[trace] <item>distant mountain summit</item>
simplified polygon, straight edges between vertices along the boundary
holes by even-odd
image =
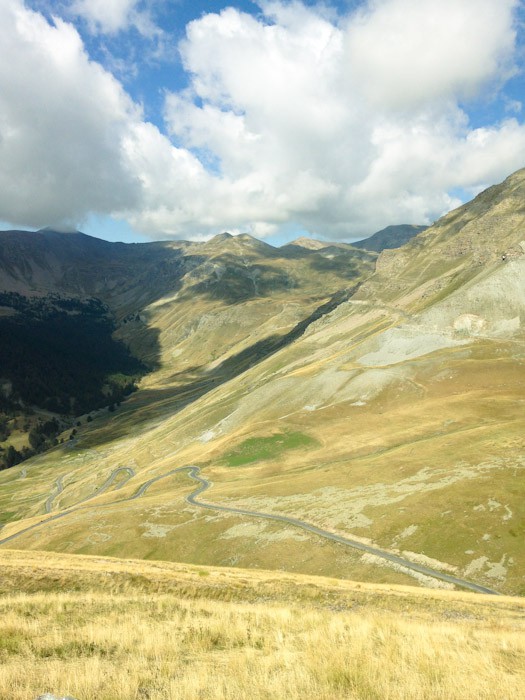
[[[349,243],[337,241],[322,241],[306,237],[300,237],[292,241],[282,248],[300,248],[306,251],[327,253],[329,251],[336,253],[336,249],[346,249],[346,250],[358,248],[372,252],[380,252],[386,249],[392,249],[400,247],[427,228],[427,226],[407,225],[391,225],[367,238],[356,242]]]
[[[420,233],[429,227],[421,225],[391,225],[379,231],[368,238],[352,243],[354,247],[365,249],[371,251],[381,252],[382,250],[399,248]]]
[[[288,245],[301,247],[311,251],[319,250],[325,247],[331,243],[324,242],[306,237],[300,237],[288,243]]]
[[[209,243],[219,243],[233,238],[232,234],[228,232],[224,232],[214,236],[214,237],[210,239]]]

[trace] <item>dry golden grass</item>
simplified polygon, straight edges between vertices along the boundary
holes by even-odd
[[[0,699],[28,700],[45,691],[71,695],[81,700],[222,700],[267,699],[468,700],[507,700],[522,697],[525,686],[525,600],[436,591],[412,591],[408,588],[364,585],[274,573],[207,569],[170,564],[3,551],[0,560],[2,588],[0,599]]]

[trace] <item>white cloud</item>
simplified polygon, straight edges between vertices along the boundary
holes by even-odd
[[[474,96],[490,80],[505,78],[512,69],[512,55],[515,39],[515,31],[512,25],[512,10],[518,4],[515,0],[375,0],[349,19],[346,35],[346,59],[350,77],[371,103],[381,108],[399,107],[405,109],[427,104],[431,100]]]
[[[0,62],[0,209],[2,217],[15,223],[34,225],[64,221],[78,222],[88,211],[111,212],[117,207],[134,206],[140,199],[139,182],[122,157],[121,142],[130,120],[141,119],[138,110],[111,75],[88,59],[79,36],[72,26],[57,19],[55,26],[50,26],[40,14],[28,11],[19,0],[4,0],[0,5],[0,44],[3,56],[10,58]]]
[[[91,32],[113,34],[126,30],[133,26],[143,35],[151,38],[160,31],[155,25],[147,9],[138,9],[143,0],[73,0],[70,11],[75,15],[83,18],[89,25]]]
[[[513,20],[514,0],[373,0],[339,23],[326,14],[296,3],[263,2],[266,21],[229,9],[190,23],[181,50],[186,69],[192,76],[191,90],[167,97],[166,117],[173,136],[184,146],[198,150],[204,160],[219,160],[222,184],[229,180],[236,197],[230,217],[248,225],[246,202],[257,210],[258,220],[273,224],[293,219],[312,232],[336,236],[370,232],[392,222],[428,222],[460,202],[447,194],[454,188],[495,181],[525,164],[524,127],[515,121],[472,131],[458,102],[506,79],[511,74],[515,37]]]
[[[191,200],[195,199],[197,189],[204,191],[210,182],[202,166],[187,150],[177,149],[154,126],[143,122],[142,111],[127,95],[118,81],[98,64],[89,60],[80,37],[72,25],[56,18],[52,27],[41,14],[27,10],[22,0],[3,0],[0,6],[0,47],[9,60],[0,62],[0,218],[13,224],[40,227],[44,225],[79,224],[91,213],[140,218],[141,225],[158,234],[164,221],[163,212],[174,208],[170,219],[176,219],[180,226],[191,220]],[[181,215],[182,207],[175,203],[188,194],[187,212]]]
[[[142,113],[111,74],[89,58],[75,27],[57,18],[54,27],[19,0],[2,0],[0,7],[0,47],[9,60],[0,63],[0,219],[39,226],[63,221],[77,223],[91,213],[124,217],[142,232],[195,238],[225,230],[250,230],[263,237],[291,224],[328,238],[367,234],[393,223],[429,221],[459,203],[451,193],[457,188],[473,190],[501,179],[525,163],[525,127],[515,118],[473,129],[460,102],[465,96],[484,95],[509,76],[515,51],[514,0],[370,0],[361,10],[343,18],[296,3],[264,2],[262,19],[229,8],[190,23],[180,51],[191,82],[187,90],[166,96],[166,122],[173,142],[156,127],[143,121]],[[78,2],[97,31],[117,32],[130,27],[136,12],[146,6],[132,0]]]

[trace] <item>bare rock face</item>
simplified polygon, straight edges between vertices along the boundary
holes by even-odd
[[[49,693],[45,693],[43,694],[38,696],[35,700],[77,700],[71,696],[62,696],[58,697],[53,694]]]

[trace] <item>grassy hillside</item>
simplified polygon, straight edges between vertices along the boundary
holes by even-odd
[[[0,539],[39,524],[1,546],[286,571],[366,581],[437,585],[397,566],[285,524],[199,508],[184,500],[194,487],[185,473],[167,476],[174,468],[196,464],[213,485],[206,497],[215,504],[293,517],[504,593],[525,594],[524,418],[525,218],[521,204],[525,195],[525,174],[523,170],[429,228],[400,249],[381,253],[375,275],[320,271],[313,262],[320,252],[269,251],[261,275],[276,282],[238,304],[230,299],[220,280],[234,262],[257,288],[260,247],[254,240],[220,237],[205,245],[207,263],[185,277],[181,289],[150,304],[141,314],[143,326],[156,334],[158,369],[143,380],[140,391],[108,421],[101,417],[80,429],[75,443],[58,449],[0,475],[0,510],[5,524]],[[120,490],[118,481],[96,496],[116,468],[134,470]],[[128,323],[122,330],[145,354],[147,345]],[[347,293],[329,303],[340,284]],[[70,508],[65,516],[54,520],[53,515]],[[297,279],[297,287],[281,280]]]
[[[0,697],[23,700],[47,691],[88,700],[129,700],[136,697],[157,700],[208,698],[212,700],[269,699],[352,699],[433,700],[440,698],[499,700],[519,697],[525,683],[524,604],[522,599],[485,597],[441,591],[418,591],[410,588],[377,586],[277,573],[195,567],[170,564],[11,551],[0,552],[0,609],[2,617]]]

